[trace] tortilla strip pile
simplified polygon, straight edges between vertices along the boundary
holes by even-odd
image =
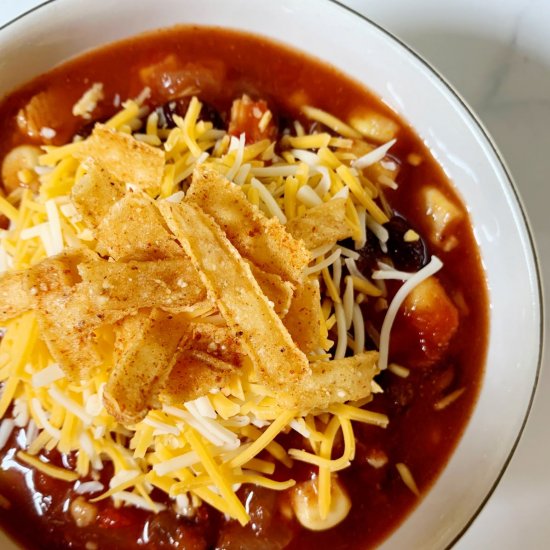
[[[37,312],[42,337],[57,362],[71,379],[86,378],[100,366],[111,365],[104,393],[104,406],[120,422],[129,425],[140,421],[150,409],[165,403],[188,401],[225,385],[234,375],[242,375],[250,364],[252,379],[268,387],[285,407],[306,411],[369,396],[376,369],[377,352],[368,352],[342,360],[310,362],[306,354],[314,353],[320,346],[320,290],[318,278],[303,276],[311,257],[308,247],[350,236],[345,221],[345,206],[338,201],[292,221],[290,233],[276,218],[268,219],[259,208],[250,203],[240,188],[212,169],[197,167],[185,198],[179,204],[153,200],[145,191],[157,187],[161,178],[157,154],[146,151],[151,163],[141,163],[134,179],[141,189],[122,185],[128,179],[127,166],[145,145],[138,146],[98,125],[82,154],[87,173],[77,181],[72,191],[73,204],[94,235],[93,249],[66,249],[62,254],[44,260],[27,271],[7,274],[0,278],[0,294],[3,298],[0,320],[10,319],[32,308]],[[325,212],[329,221],[326,229],[320,225]],[[115,348],[105,347],[110,338]]]

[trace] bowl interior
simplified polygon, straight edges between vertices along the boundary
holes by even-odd
[[[414,128],[430,149],[468,206],[486,270],[490,297],[490,335],[485,378],[475,410],[461,440],[448,465],[432,489],[401,527],[383,544],[382,548],[442,548],[448,546],[465,529],[487,497],[504,469],[524,423],[536,381],[540,356],[541,326],[541,301],[535,256],[525,217],[510,179],[497,153],[481,127],[461,100],[433,70],[394,38],[371,23],[333,2],[313,0],[284,0],[277,2],[265,0],[164,0],[160,10],[156,0],[120,0],[114,3],[109,0],[54,0],[0,30],[0,95],[51,67],[90,48],[141,32],[178,23],[191,23],[229,27],[265,35],[307,52],[335,66],[369,88]],[[0,534],[1,548],[8,547]]]

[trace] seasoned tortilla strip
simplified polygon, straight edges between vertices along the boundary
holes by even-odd
[[[319,280],[308,276],[304,281],[296,290],[288,313],[285,317],[283,322],[291,335],[294,341],[305,354],[317,350],[320,346],[320,325],[321,321],[320,317],[321,313],[320,308],[320,291]]]
[[[146,307],[157,307],[173,313],[188,311],[207,299],[206,290],[196,270],[187,257],[183,255],[179,258],[156,261],[109,262],[104,260],[85,262],[79,265],[78,270],[83,279],[83,283],[88,285],[91,300],[100,308],[108,310],[121,310],[128,311]],[[283,315],[289,310],[293,292],[293,286],[276,275],[264,272],[251,264],[251,268],[256,279],[269,300],[273,302],[276,313]]]
[[[225,364],[219,359],[215,365],[209,356],[200,352],[184,352],[177,359],[160,394],[160,401],[170,404],[179,404],[186,402],[208,394],[209,389],[225,387],[234,375],[234,370],[230,364]]]
[[[163,150],[138,141],[134,137],[108,128],[101,124],[96,124],[90,137],[82,142],[82,146],[75,155],[82,161],[90,157],[105,168],[115,179],[125,184],[129,183],[137,185],[144,190],[149,190],[154,193],[160,189],[163,175],[165,158]]]
[[[145,197],[129,194],[113,205],[96,230],[97,250],[102,256],[109,256],[117,261],[166,259],[182,255],[182,251],[165,227],[163,220],[154,204]]]
[[[85,223],[90,227],[95,228],[109,211],[110,207],[124,196],[126,192],[125,185],[112,177],[108,171],[104,169],[101,165],[91,158],[87,158],[84,163],[87,168],[87,173],[78,179],[75,183],[71,191],[71,198],[75,207]]]
[[[347,358],[329,361],[319,361],[311,364],[312,375],[304,379],[300,384],[300,408],[305,411],[316,408],[323,409],[335,403],[341,403],[361,399],[371,394],[371,383],[375,375],[379,373],[377,365],[379,353],[375,351],[370,351]]]
[[[160,397],[162,401],[170,403],[181,403],[207,394],[213,389],[220,389],[228,383],[232,376],[240,372],[246,357],[241,344],[241,338],[236,335],[235,331],[226,326],[217,326],[206,323],[192,323],[182,345],[184,349],[178,358],[165,384]]]
[[[195,269],[188,258],[182,258],[154,261],[111,262],[99,259],[82,263],[77,267],[84,284],[88,286],[90,298],[99,308],[129,311],[147,307],[157,307],[169,312],[182,312],[194,307],[197,303],[206,300],[206,291]]]
[[[158,395],[166,380],[177,357],[176,352],[187,326],[187,322],[183,316],[174,316],[155,308],[148,313],[141,313],[125,318],[118,333],[115,348],[115,362],[104,391],[104,405],[108,412],[123,424],[134,424],[143,418],[149,409],[157,403]]]
[[[309,250],[330,244],[334,244],[338,241],[353,236],[353,230],[346,220],[346,199],[341,198],[329,201],[308,210],[301,216],[289,221],[285,226],[295,239],[301,239]]]
[[[290,307],[295,286],[291,283],[282,279],[279,275],[266,272],[251,263],[249,263],[253,275],[269,301],[273,302],[275,311],[281,318],[286,316]]]
[[[0,322],[16,317],[28,310],[33,306],[27,288],[27,272],[12,272],[3,274],[0,278]]]
[[[201,166],[194,171],[192,183],[188,191],[186,200],[202,208],[206,214],[210,215],[226,234],[229,240],[241,255],[266,272],[275,273],[285,280],[297,283],[301,280],[303,271],[310,261],[310,256],[303,243],[293,238],[276,218],[268,219],[257,207],[250,203],[240,188],[215,171]]]
[[[306,356],[297,348],[290,335],[273,309],[253,276],[250,267],[242,258],[226,237],[220,227],[198,207],[189,203],[172,204],[165,202],[160,205],[160,209],[170,227],[199,272],[204,284],[217,304],[220,311],[229,326],[242,332],[243,345],[251,359],[258,378],[264,383],[276,391],[290,390],[311,371]],[[290,403],[298,396],[290,395]]]
[[[101,364],[102,360],[97,346],[95,329],[104,322],[104,316],[96,311],[77,287],[78,277],[75,266],[75,256],[71,251],[41,262],[28,271],[28,283],[33,304],[36,311],[41,334],[54,360],[58,362],[68,377],[73,380],[78,380],[89,376],[91,371]]]
[[[39,304],[37,314],[41,334],[53,358],[61,367],[69,379],[76,381],[88,378],[91,372],[103,362],[98,348],[96,329],[104,323],[99,319],[95,323],[90,321],[88,316],[93,315],[93,312],[82,313],[83,306],[75,289],[64,294],[51,295],[38,300]]]
[[[237,368],[241,368],[245,354],[242,344],[242,337],[237,335],[237,331],[226,326],[220,326],[211,324],[204,322],[194,322],[189,324],[189,331],[182,345],[186,351],[198,351],[207,353],[212,356],[232,365]]]

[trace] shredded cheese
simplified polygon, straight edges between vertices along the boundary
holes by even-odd
[[[396,468],[401,478],[406,486],[418,497],[420,494],[420,492],[412,475],[412,474],[406,464],[402,463],[397,463]]]
[[[36,372],[32,377],[32,385],[36,388],[44,386],[48,386],[54,382],[61,379],[65,377],[65,375],[58,363],[53,363],[40,371]]]
[[[390,148],[398,141],[394,138],[385,144],[367,153],[363,156],[352,162],[352,166],[358,169],[362,169],[381,161],[386,155]]]
[[[22,451],[17,451],[16,456],[20,461],[53,478],[69,482],[76,481],[79,477],[77,473],[46,463],[37,458]]]
[[[48,475],[68,482],[96,473],[110,461],[115,472],[107,488],[97,481],[81,482],[74,490],[81,494],[102,493],[93,500],[107,499],[157,512],[164,508],[150,498],[154,487],[168,494],[185,513],[190,513],[203,501],[244,525],[250,518],[235,492],[242,483],[249,483],[282,491],[294,485],[294,480],[276,481],[269,478],[280,463],[292,468],[293,460],[306,462],[319,468],[319,512],[325,518],[331,508],[331,474],[348,466],[356,454],[352,422],[361,422],[384,428],[389,422],[387,416],[360,408],[368,401],[340,404],[301,417],[296,410],[283,410],[265,387],[246,377],[235,377],[227,385],[193,401],[150,411],[140,423],[125,428],[108,415],[101,400],[110,365],[103,365],[88,381],[69,382],[39,336],[36,314],[31,312],[7,323],[7,333],[0,343],[0,381],[5,384],[0,400],[0,414],[5,415],[13,402],[13,418],[5,418],[0,425],[0,446],[5,445],[16,426],[26,427],[26,449],[16,454],[20,461]],[[283,152],[268,140],[247,145],[244,134],[236,138],[199,119],[201,103],[193,97],[183,118],[175,116],[176,128],[163,128],[157,111],[149,113],[143,104],[146,94],[122,104],[122,110],[105,123],[108,128],[133,135],[135,139],[163,151],[165,162],[158,198],[175,204],[185,199],[186,183],[198,163],[213,167],[242,188],[251,202],[284,224],[326,201],[346,198],[346,222],[353,230],[355,249],[365,246],[367,226],[383,244],[389,238],[383,224],[389,219],[379,204],[378,187],[359,171],[383,160],[394,140],[356,159],[351,146],[361,135],[345,122],[319,109],[304,107],[304,114],[340,135],[335,137],[325,132],[307,134],[301,124],[296,124],[296,136],[285,136],[281,142]],[[58,147],[46,146],[36,171],[42,188],[36,197],[28,190],[15,197],[0,197],[0,212],[11,220],[10,229],[0,234],[0,270],[23,270],[72,246],[93,247],[94,233],[85,225],[69,196],[74,182],[87,172],[80,160],[82,141]],[[323,279],[326,290],[320,309],[320,337],[318,347],[308,355],[310,361],[344,358],[350,349],[356,354],[365,350],[365,332],[375,330],[363,316],[360,303],[384,295],[384,287],[373,283],[357,269],[358,252],[332,243],[311,251],[312,261],[303,275]],[[380,337],[380,369],[386,366],[392,320],[407,293],[424,278],[437,271],[439,259],[414,275],[381,264],[371,279],[393,279],[405,281],[388,308]],[[44,462],[38,453],[55,448],[64,453],[76,453],[75,472]],[[286,451],[275,438],[291,429],[300,434],[311,447]],[[334,443],[340,430],[345,445],[340,457],[332,459]],[[217,322],[209,307],[195,315],[207,322]],[[442,409],[461,395],[455,392],[434,405]],[[272,115],[267,110],[257,124],[266,128]],[[127,182],[134,192],[141,190],[133,182]],[[135,134],[146,120],[144,133]],[[372,392],[381,390],[373,381]],[[391,365],[392,372],[404,372]]]

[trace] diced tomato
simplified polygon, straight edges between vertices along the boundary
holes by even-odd
[[[162,102],[193,95],[206,96],[218,94],[225,77],[226,69],[223,63],[214,59],[199,63],[181,60],[177,56],[170,54],[158,62],[140,69],[140,79],[143,85],[151,88],[155,99]]]
[[[458,310],[449,297],[440,282],[434,277],[430,277],[414,289],[406,299],[392,330],[390,359],[397,362],[401,362],[408,367],[428,367],[434,365],[442,358],[458,328],[459,320]]]
[[[264,100],[253,101],[249,96],[243,94],[242,98],[235,100],[232,105],[228,132],[232,135],[238,137],[243,133],[245,134],[247,143],[254,143],[266,139],[274,140],[276,137],[277,130],[269,108],[267,102]]]
[[[112,506],[108,506],[99,513],[98,518],[98,526],[101,528],[112,528],[117,529],[131,526],[133,524],[134,520],[132,516],[130,508],[121,508],[117,509]]]

